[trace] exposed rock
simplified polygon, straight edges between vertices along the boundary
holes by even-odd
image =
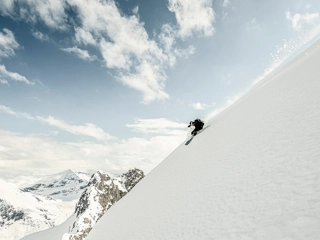
[[[23,220],[25,216],[25,212],[23,210],[19,210],[15,209],[12,205],[9,204],[5,201],[1,199],[0,200],[0,227],[4,226],[4,224],[10,225],[14,222],[21,220]]]
[[[69,229],[69,233],[63,234],[63,239],[76,240],[84,240],[96,223],[110,207],[118,201],[130,191],[144,176],[144,173],[140,170],[135,168],[119,176],[113,177],[104,172],[100,171],[96,172],[91,178],[86,189],[81,196],[76,206],[74,214],[76,215],[77,219]]]
[[[136,169],[138,168],[132,168],[134,169],[130,169],[128,172],[121,175],[122,178],[125,179],[124,185],[128,192],[145,176],[142,170]]]

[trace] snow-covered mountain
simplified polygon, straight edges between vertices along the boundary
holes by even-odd
[[[112,207],[100,220],[85,240],[129,240],[181,239],[204,240],[208,239],[229,240],[281,240],[320,240],[320,234],[320,67],[320,42],[318,42],[291,62],[265,79],[244,97],[220,114],[206,123],[208,127],[193,139],[188,146],[182,144],[148,175],[124,198]]]
[[[37,195],[22,191],[13,184],[0,179],[0,240],[17,240],[28,234],[58,225],[70,216],[74,208],[74,202],[65,202],[46,196]]]
[[[90,178],[90,174],[82,173],[76,173],[71,170],[67,170],[67,171],[49,176],[40,180],[35,184],[31,186],[23,188],[22,191],[31,193],[39,195],[50,196],[56,199],[60,199],[66,201],[74,200],[79,198],[86,187]]]
[[[0,232],[1,240],[17,240],[26,235],[35,232],[61,224],[64,221],[71,215],[74,210],[76,203],[85,189],[92,174],[76,172],[69,170],[52,175],[28,176],[20,176],[18,180],[11,179],[11,183],[0,179]],[[25,185],[29,182],[29,186]]]
[[[38,233],[33,234],[22,239],[25,240],[35,239],[58,240],[82,240],[86,237],[96,223],[107,210],[130,191],[144,176],[144,173],[140,170],[134,168],[121,175],[111,175],[105,172],[101,171],[96,172],[91,178],[86,189],[81,196],[77,204],[73,215],[62,224],[54,228],[51,228]]]

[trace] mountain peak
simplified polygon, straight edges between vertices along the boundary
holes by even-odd
[[[87,185],[88,181],[84,178],[80,178],[80,174],[76,174],[76,173],[69,169],[57,174],[52,175],[43,181],[39,180],[37,184],[31,185],[33,186],[23,188],[22,191],[27,192],[31,192],[35,194],[50,196],[57,199],[69,200],[70,201],[79,198],[81,194]]]
[[[123,197],[144,177],[144,173],[138,169],[130,169],[128,172],[118,176],[99,170],[92,175],[85,189],[76,205],[74,213],[66,222],[56,228],[58,229],[59,235],[63,235],[61,239],[76,240],[81,240],[85,238],[96,223],[108,209]],[[46,234],[46,230],[26,237],[25,239],[45,239],[49,240],[52,238]]]

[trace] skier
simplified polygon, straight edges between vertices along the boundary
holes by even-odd
[[[189,125],[188,127],[194,126],[195,127],[193,131],[191,133],[192,136],[195,136],[196,135],[198,131],[202,129],[204,125],[203,121],[199,119],[196,119],[192,122],[191,120]]]

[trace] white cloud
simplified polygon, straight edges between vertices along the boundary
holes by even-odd
[[[29,85],[34,85],[35,83],[29,80],[25,77],[17,73],[8,71],[4,65],[0,65],[0,82],[5,83],[3,84],[8,84],[8,80],[13,81],[21,82],[25,83]]]
[[[94,44],[98,43],[98,47],[106,64],[106,67],[118,70],[118,78],[122,83],[143,93],[143,102],[146,103],[159,99],[160,100],[168,98],[168,94],[164,92],[164,84],[166,76],[164,71],[168,64],[168,55],[163,53],[162,49],[158,46],[156,42],[150,39],[143,25],[139,20],[138,16],[133,15],[128,17],[121,14],[114,1],[102,2],[96,0],[92,1],[69,0],[70,5],[76,9],[79,14],[81,29],[76,29],[77,33],[76,38],[78,42],[90,44]]]
[[[54,117],[50,116],[46,118],[38,116],[31,116],[30,114],[21,112],[17,112],[8,107],[1,105],[0,106],[0,112],[3,112],[12,115],[16,117],[22,117],[31,120],[35,120],[45,124],[53,126],[70,133],[76,135],[88,136],[96,139],[102,141],[110,140],[115,138],[113,137],[107,133],[102,129],[95,125],[90,123],[86,123],[83,125],[73,125],[69,124],[64,121]]]
[[[170,24],[164,24],[162,27],[161,32],[159,35],[159,39],[161,44],[163,45],[164,51],[170,53],[176,41],[176,32]]]
[[[179,27],[165,24],[158,37],[154,36],[155,40],[150,39],[142,21],[141,23],[138,13],[138,7],[133,9],[133,15],[127,16],[119,10],[114,0],[105,1],[97,0],[35,0],[23,1],[13,0],[15,8],[0,6],[0,9],[11,9],[13,18],[24,19],[30,22],[40,22],[54,30],[62,30],[75,29],[74,42],[77,46],[70,48],[62,48],[66,51],[74,53],[79,57],[90,62],[92,58],[87,50],[82,50],[81,46],[91,45],[100,52],[105,62],[105,66],[115,70],[115,77],[120,80],[123,84],[139,91],[143,94],[143,103],[148,103],[157,100],[169,99],[169,95],[165,92],[166,68],[174,66],[177,57],[187,57],[195,52],[195,48],[191,45],[186,49],[178,49],[174,47],[176,43],[175,39],[179,36],[183,38],[198,33],[207,36],[212,35],[214,30],[212,24],[214,20],[214,14],[211,0],[169,0],[169,9],[175,13]],[[38,31],[33,34],[40,39],[45,39]],[[72,9],[75,16],[67,16],[67,12]]]
[[[161,29],[161,31],[159,35],[158,34],[159,44],[162,48],[167,56],[169,66],[174,66],[176,62],[176,57],[180,57],[187,58],[191,55],[195,53],[195,49],[192,45],[184,49],[180,49],[175,47],[176,42],[176,38],[179,37],[175,27],[169,24],[164,24]]]
[[[93,36],[90,32],[85,30],[82,28],[76,27],[75,30],[75,37],[78,44],[91,45],[97,46],[97,43]]]
[[[67,168],[83,170],[90,169],[100,169],[117,172],[122,172],[132,167],[137,167],[148,172],[158,164],[180,144],[186,139],[187,125],[163,118],[157,119],[138,119],[132,124],[127,124],[127,127],[140,132],[153,134],[148,138],[132,138],[120,140],[113,138],[108,143],[87,141],[77,142],[59,142],[52,139],[58,132],[52,132],[47,135],[23,134],[0,130],[0,168],[10,171],[36,171],[50,169],[54,172],[64,170]],[[110,137],[103,130],[92,124],[86,124],[79,126],[71,125],[61,120],[51,117],[45,118],[32,116],[26,113],[17,112],[0,104],[0,111],[18,117],[25,118],[54,126],[62,130],[70,132],[76,135],[84,135],[93,137],[98,140],[104,140]]]
[[[135,7],[134,7],[132,11],[133,13],[133,14],[137,15],[139,10],[139,7],[137,6]]]
[[[0,13],[4,15],[10,15],[8,16],[12,15],[14,8],[14,0],[2,0],[0,6]]]
[[[213,25],[214,19],[214,12],[212,8],[212,0],[169,0],[168,10],[175,13],[176,19],[179,26],[179,35],[183,38],[189,37],[193,35],[193,33],[199,33],[204,35],[209,36],[213,35],[214,31]]]
[[[50,138],[36,135],[27,135],[0,130],[1,135],[0,142],[0,146],[2,146],[2,151],[0,151],[0,168],[8,168],[8,170],[21,169],[27,170],[30,169],[41,169],[52,168],[53,170],[62,167],[66,169],[76,167],[82,168],[90,166],[97,165],[97,168],[102,166],[97,159],[89,159],[93,156],[86,156],[84,153],[83,148],[77,147],[69,143],[60,143],[55,141]]]
[[[174,51],[176,55],[180,57],[187,58],[191,55],[193,55],[196,51],[195,47],[191,45],[188,48],[184,49],[175,49]]]
[[[4,33],[0,32],[0,61],[2,57],[3,58],[6,58],[11,57],[15,55],[15,49],[17,49],[21,46],[19,44],[15,39],[15,37],[13,33],[9,30],[4,28],[2,32]],[[25,83],[29,85],[34,85],[35,83],[29,80],[24,76],[20,75],[19,73],[8,71],[5,66],[2,63],[0,66],[0,83],[5,84],[9,84],[9,81],[14,81],[21,82]]]
[[[77,170],[96,169],[118,172],[126,171],[132,167],[137,167],[148,172],[164,159],[170,153],[186,138],[185,134],[180,136],[174,135],[153,137],[149,139],[141,138],[132,138],[108,144],[88,142],[57,142],[48,136],[28,135],[0,130],[0,169],[5,169],[8,171],[41,171],[50,169],[53,173],[64,170],[68,168]]]
[[[308,25],[314,25],[319,24],[319,20],[320,20],[318,11],[317,13],[311,13],[301,14],[297,13],[292,16],[291,12],[289,11],[287,11],[285,15],[286,15],[286,19],[291,23],[291,27],[295,30],[297,30],[297,31]]]
[[[3,34],[0,30],[0,59],[6,57],[10,57],[15,55],[15,54],[14,50],[19,48],[19,45],[15,39],[14,34],[9,30],[4,28],[3,30]]]
[[[175,135],[185,134],[186,124],[177,122],[163,118],[160,118],[156,119],[137,119],[134,124],[127,124],[126,126],[133,129],[135,131],[146,133],[166,134]]]
[[[37,31],[33,31],[32,34],[34,37],[41,41],[49,41],[50,39],[47,35],[42,33],[43,32]]]
[[[226,8],[230,5],[231,5],[231,2],[228,0],[223,0],[222,6]]]
[[[34,120],[34,116],[33,118],[30,114],[13,111],[11,108],[1,105],[0,103],[0,112],[1,112],[12,115],[16,117],[20,117],[25,118],[30,120]]]
[[[169,95],[163,91],[164,87],[164,82],[166,78],[164,75],[163,70],[158,66],[151,63],[147,61],[142,61],[139,66],[136,66],[136,73],[131,74],[124,72],[119,78],[124,84],[142,92],[144,96],[143,99],[143,103],[148,103],[155,100],[161,100],[168,99]]]
[[[104,132],[104,130],[91,123],[86,123],[83,125],[72,125],[65,122],[64,121],[54,117],[50,116],[46,118],[40,117],[38,116],[34,118],[44,123],[49,125],[54,126],[62,130],[66,131],[75,135],[80,135],[92,137],[98,140],[102,141],[109,140],[113,138],[112,136]]]
[[[192,103],[188,105],[197,110],[203,110],[207,109],[216,105],[216,103],[209,104],[197,102],[194,103]]]
[[[29,0],[27,1],[16,1],[15,0],[16,4],[22,4],[22,10],[28,9],[28,12],[21,13],[21,17],[29,21],[34,22],[39,20],[52,29],[65,30],[67,29],[67,16],[65,12],[66,5],[66,1],[54,0]]]
[[[90,61],[88,62],[96,60],[98,58],[95,55],[91,56],[87,50],[79,49],[79,48],[75,46],[76,47],[67,48],[63,48],[62,50],[69,53],[73,53],[78,57],[81,59],[85,60],[86,61]]]
[[[208,105],[204,103],[197,102],[195,103],[190,104],[190,106],[197,110],[203,110],[208,107]]]
[[[53,29],[61,30],[65,30],[68,28],[67,21],[67,16],[65,10],[67,6],[65,0],[30,0],[26,1],[14,0],[4,0],[4,4],[0,3],[0,13],[11,17],[15,19],[23,19],[28,22],[35,23],[39,21],[43,23],[47,26]]]

